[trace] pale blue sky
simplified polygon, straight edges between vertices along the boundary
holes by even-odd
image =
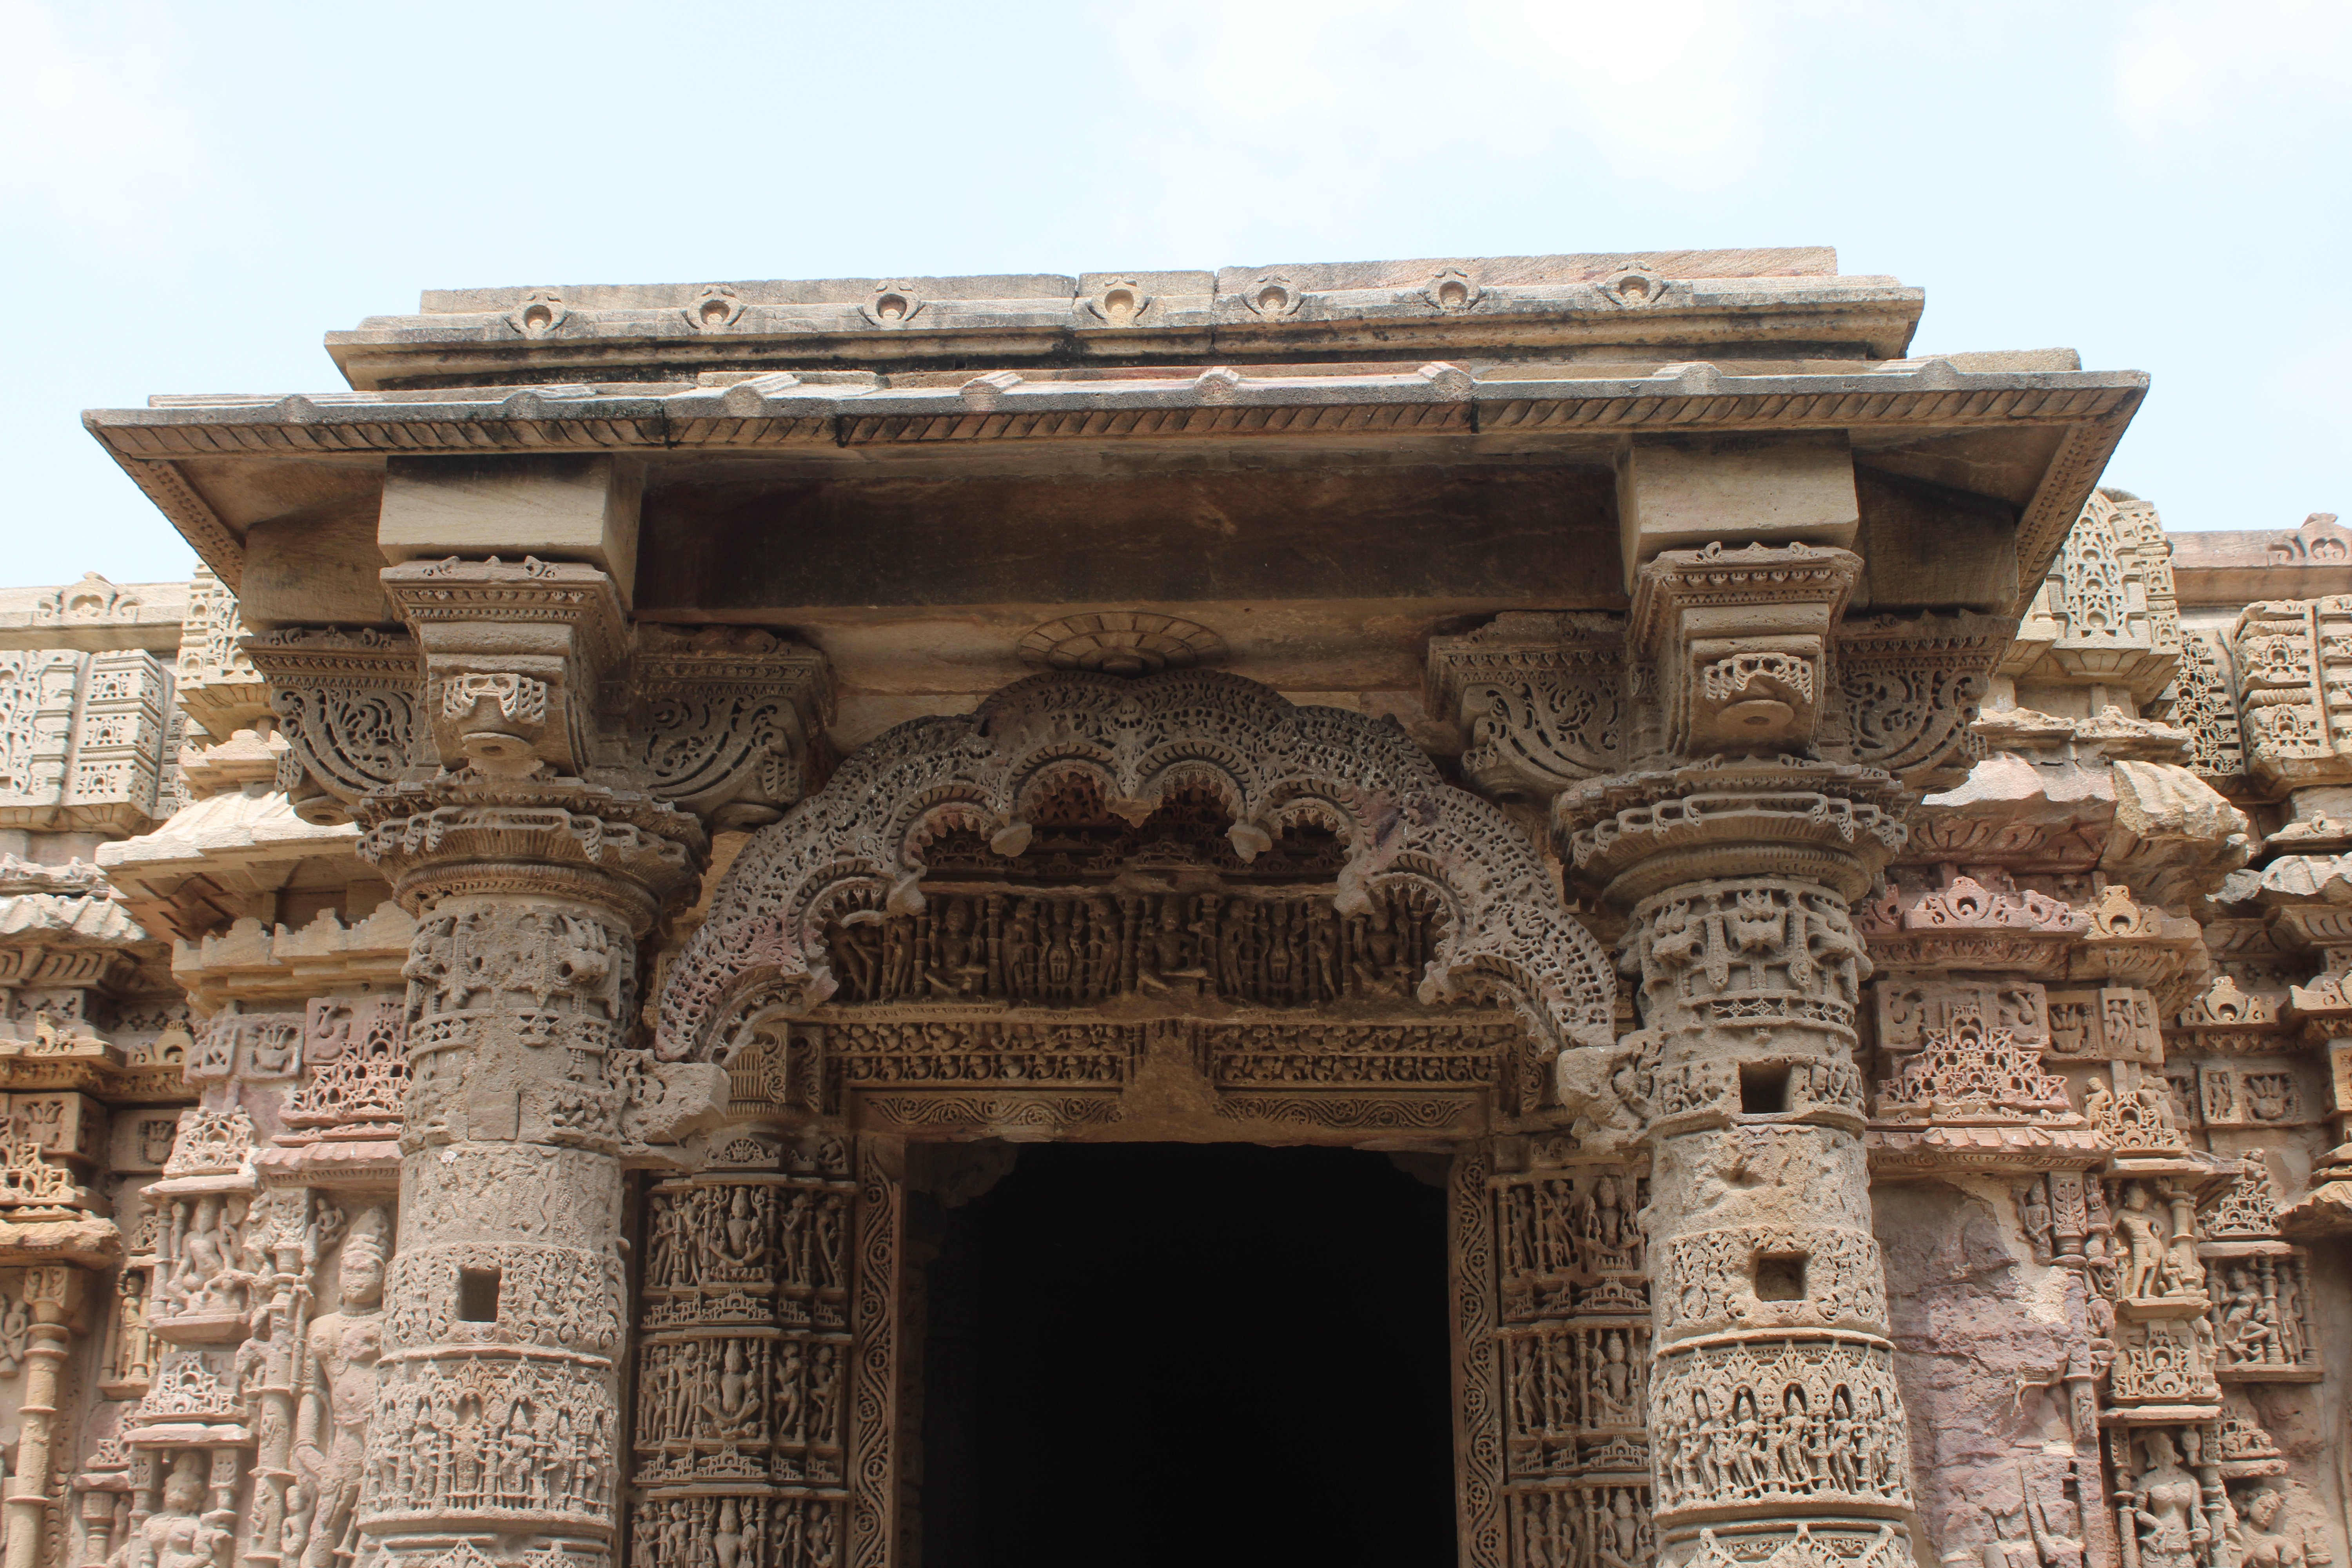
[[[1831,243],[1847,272],[1893,273],[1929,295],[1916,351],[2073,345],[2092,366],[2147,369],[2156,388],[2107,477],[2152,499],[2173,529],[2293,527],[2313,510],[2348,512],[2352,100],[2352,5],[2344,0],[1890,5],[1815,0],[1198,5],[689,4],[121,4],[0,0],[0,266],[12,320],[0,407],[0,583],[176,577],[193,558],[78,426],[78,410],[169,391],[286,392],[339,386],[320,333],[413,306],[423,287],[1199,267],[1348,258]]]

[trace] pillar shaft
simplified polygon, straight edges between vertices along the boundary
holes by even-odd
[[[27,1268],[24,1293],[34,1312],[25,1360],[17,1459],[6,1503],[8,1524],[5,1568],[35,1568],[39,1561],[47,1524],[60,1372],[70,1350],[70,1317],[79,1300],[81,1283],[78,1270],[59,1264]]]
[[[600,1547],[614,1531],[620,1324],[622,1174],[614,1124],[618,1097],[605,1066],[628,993],[635,933],[611,909],[581,899],[509,890],[445,898],[422,921],[410,962],[412,1065],[409,1148],[403,1159],[399,1227],[359,1525],[377,1540],[478,1531]]]
[[[1912,1508],[1907,1437],[1893,1369],[1880,1252],[1872,1233],[1860,1085],[1852,1057],[1864,960],[1843,896],[1809,880],[1751,875],[1683,885],[1637,904],[1627,947],[1641,981],[1652,1156],[1653,1360],[1649,1409],[1655,1521],[1667,1544],[1803,1531],[1885,1537],[1895,1551]]]
[[[1908,1437],[1889,1338],[1883,1262],[1873,1233],[1856,1026],[1869,964],[1849,908],[1900,847],[1914,791],[1884,767],[1833,759],[1837,742],[1858,734],[1838,672],[1843,611],[1862,562],[1845,549],[1761,542],[1663,551],[1638,565],[1626,653],[1639,770],[1591,780],[1554,799],[1554,830],[1577,877],[1630,917],[1620,968],[1638,980],[1643,1028],[1630,1080],[1652,1154],[1647,1224],[1653,1318],[1648,1409],[1654,1516],[1662,1563],[1726,1568],[1769,1560],[1780,1568],[1909,1568],[1915,1520]],[[1838,460],[1825,450],[1817,465],[1824,496],[1837,489]],[[1671,500],[1671,465],[1653,489]],[[1932,729],[1931,703],[1906,722]],[[1890,760],[1905,747],[1875,737]]]
[[[339,1442],[364,1447],[351,1541],[358,1562],[430,1562],[460,1538],[498,1560],[553,1555],[584,1568],[609,1558],[617,1536],[624,1310],[622,1130],[634,1066],[636,947],[667,900],[691,883],[706,844],[696,819],[639,793],[589,782],[593,698],[621,648],[622,627],[612,582],[588,567],[453,562],[387,571],[386,588],[416,628],[424,660],[423,702],[442,768],[377,787],[356,805],[361,855],[384,869],[418,926],[404,971],[410,1066],[395,1250],[385,1283],[371,1414],[346,1408],[339,1386],[320,1391]],[[313,1328],[321,1364],[365,1358],[355,1313]],[[339,1531],[314,1527],[310,1568],[340,1568]]]

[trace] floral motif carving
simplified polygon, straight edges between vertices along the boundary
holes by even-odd
[[[288,629],[247,638],[246,650],[269,683],[270,701],[291,749],[280,774],[280,784],[296,784],[304,774],[329,798],[297,810],[313,820],[341,820],[353,802],[372,789],[390,784],[410,764],[416,734],[416,705],[422,669],[418,649],[405,634]]]
[[[634,659],[630,746],[643,784],[655,797],[705,816],[716,827],[750,828],[773,820],[821,779],[825,761],[822,727],[829,714],[830,689],[824,658],[814,650],[751,628],[708,627],[690,632],[649,625],[639,628]]]
[[[1615,772],[1628,764],[1622,620],[1604,616],[1510,614],[1464,637],[1433,639],[1428,658],[1434,708],[1450,713],[1465,731],[1464,774],[1490,793],[1550,795],[1572,782]]]

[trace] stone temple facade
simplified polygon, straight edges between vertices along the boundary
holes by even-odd
[[[921,1568],[977,1560],[944,1523],[939,1268],[954,1212],[1009,1192],[1034,1144],[1275,1145],[1378,1152],[1442,1188],[1454,1546],[1463,1568],[2241,1568],[2345,1563],[2352,1302],[2352,533],[2334,525],[2168,536],[2152,504],[2097,483],[2148,384],[2053,351],[1906,358],[1922,295],[1808,250],[1443,260],[1180,272],[441,292],[326,341],[353,390],[284,397],[165,396],[84,423],[203,558],[194,582],[0,593],[0,1371],[6,1568]]]

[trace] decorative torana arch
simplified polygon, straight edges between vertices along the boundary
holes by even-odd
[[[667,1059],[711,1058],[730,1022],[754,1008],[813,1006],[835,992],[822,936],[828,924],[919,910],[926,847],[945,831],[979,831],[1002,856],[1018,856],[1031,837],[1024,814],[1046,793],[1083,777],[1115,813],[1139,822],[1177,791],[1207,790],[1232,814],[1231,842],[1246,860],[1291,826],[1314,826],[1337,833],[1347,849],[1337,896],[1343,914],[1362,910],[1375,889],[1414,887],[1440,902],[1444,931],[1417,987],[1424,1005],[1479,994],[1503,1000],[1526,1021],[1538,1053],[1612,1044],[1616,988],[1609,957],[1566,909],[1558,888],[1524,833],[1492,805],[1447,784],[1398,725],[1339,709],[1293,704],[1265,686],[1224,673],[1191,670],[1132,679],[1080,673],[1043,675],[1003,688],[969,715],[913,720],[856,752],[818,794],[754,837],[724,877],[708,918],[674,964],[660,1000],[657,1051]]]

